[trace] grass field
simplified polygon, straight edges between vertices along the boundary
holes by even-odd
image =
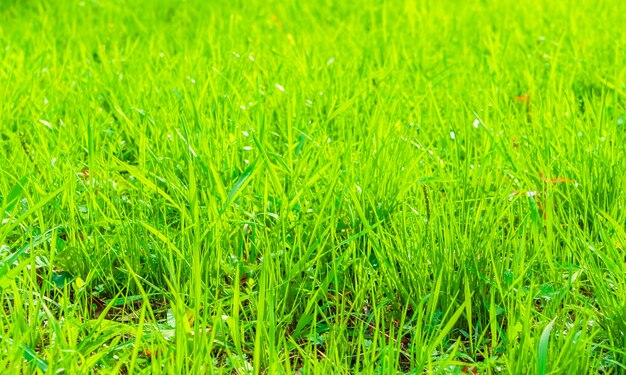
[[[349,374],[362,373],[541,374],[626,373],[626,359],[626,30],[624,1],[562,0],[329,1],[0,0],[0,325],[0,373],[134,373]]]

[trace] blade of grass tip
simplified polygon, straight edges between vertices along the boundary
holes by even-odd
[[[18,250],[0,262],[0,265],[11,265],[23,254],[29,252],[31,248],[38,246],[42,243],[51,239],[52,235],[51,234],[61,227],[56,227],[51,229],[41,234],[34,239],[23,246]]]
[[[467,299],[456,311],[450,318],[447,323],[440,331],[436,339],[432,341],[429,348],[428,353],[432,353],[437,346],[441,344],[446,336],[446,335],[450,334],[456,323],[460,317],[466,310],[466,306],[469,302]]]
[[[1,226],[2,230],[0,233],[0,241],[5,238],[8,233],[9,233],[22,223],[24,220],[47,204],[64,190],[65,186],[61,187],[48,195],[38,202],[33,206],[25,213],[15,220],[9,224]]]
[[[622,225],[607,212],[599,208],[595,209],[614,227],[610,228],[612,229],[619,233],[621,236],[626,237],[626,231]]]
[[[616,92],[616,93],[624,98],[626,98],[626,91],[623,90],[618,86],[604,78],[602,78],[599,74],[595,74],[596,78],[603,84],[608,88]]]
[[[280,179],[272,162],[270,156],[266,150],[263,144],[257,137],[253,135],[252,138],[255,144],[255,147],[259,150],[260,158],[263,160],[266,167],[266,171],[271,180],[276,187],[281,186]],[[289,175],[291,175],[292,171],[290,167],[279,157],[274,157],[275,161],[282,166]]]
[[[315,242],[307,246],[305,253],[298,257],[298,261],[290,267],[290,271],[289,276],[285,278],[281,284],[282,288],[290,284],[292,279],[298,274],[304,271],[310,264],[314,264],[316,262],[325,254],[329,251],[333,251],[334,250],[323,251],[324,247],[328,241],[332,230],[332,227],[327,227],[325,231],[316,236]],[[317,254],[314,257],[313,254]]]
[[[5,207],[3,211],[11,212],[19,200],[19,197],[23,194],[23,190],[27,183],[30,175],[25,175],[27,176],[22,177],[18,183],[13,186],[2,203]]]
[[[183,215],[187,218],[189,218],[188,212],[181,207],[172,197],[163,190],[159,188],[156,184],[149,179],[142,173],[141,169],[124,162],[118,159],[114,159],[119,166],[119,170],[127,172],[134,176],[138,180],[147,188],[154,191],[166,200]]]
[[[554,318],[545,328],[542,333],[540,339],[538,349],[538,375],[545,375],[547,370],[548,351],[549,345],[550,336],[552,328],[557,318]]]
[[[15,279],[20,272],[28,266],[28,262],[24,262],[16,267],[10,268],[6,265],[0,268],[0,290],[4,290],[4,289],[9,287],[13,283],[15,283]]]
[[[473,112],[475,118],[479,120],[480,124],[482,125],[485,130],[485,133],[502,153],[506,158],[510,164],[509,164],[515,174],[520,169],[514,161],[512,157],[505,146],[503,142],[498,142],[495,136],[491,132],[489,128],[488,128],[480,117],[476,112]]]
[[[209,161],[208,166],[214,181],[214,186],[222,202],[226,202],[227,200],[227,196],[225,188],[220,176],[219,175],[213,163]]]
[[[182,252],[167,236],[157,229],[150,225],[142,221],[138,223],[164,243],[178,256],[182,259],[186,260],[187,265],[190,265],[189,261],[185,258]]]
[[[335,187],[339,180],[339,174],[333,172],[329,175],[333,176],[327,188],[327,192],[322,201],[322,202],[317,211],[320,213],[317,217],[310,232],[310,239],[307,244],[307,248],[310,248],[316,239],[319,238],[317,232],[322,224],[322,221],[328,216],[320,214],[325,212],[330,204],[331,200],[334,195],[334,191]]]
[[[220,214],[224,213],[226,209],[232,202],[247,184],[253,174],[256,170],[255,167],[258,161],[255,161],[249,165],[234,183],[228,196],[223,206],[220,211]]]
[[[12,267],[21,255],[29,252],[31,248],[38,246],[42,243],[49,240],[54,236],[50,234],[53,233],[60,227],[55,227],[36,237],[34,240],[30,241],[14,253],[8,256],[4,259],[0,260],[0,289],[5,288],[13,278],[13,276],[18,274],[27,264],[25,263],[21,264],[16,267]]]
[[[128,272],[131,276],[139,290],[139,295],[142,296],[142,301],[144,305],[145,305],[147,309],[149,314],[149,318],[153,321],[157,321],[149,298],[151,296],[145,290],[138,275],[135,273],[127,259],[124,258],[123,260]]]
[[[40,369],[43,373],[47,373],[48,367],[48,362],[43,359],[31,348],[25,344],[21,344],[20,346],[23,351],[23,356],[28,362],[32,364],[34,363],[36,367]]]

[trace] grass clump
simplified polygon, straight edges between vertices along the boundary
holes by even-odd
[[[562,1],[446,1],[270,2],[135,1],[0,1],[0,292],[0,368],[16,372],[189,373],[620,373],[626,371],[625,187],[626,93],[626,34],[622,27],[626,2]]]

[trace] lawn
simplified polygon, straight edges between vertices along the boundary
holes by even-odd
[[[585,0],[370,0],[342,1],[320,0],[186,0],[0,0],[0,369],[9,373],[381,374],[403,373],[538,374],[626,373],[626,2]]]

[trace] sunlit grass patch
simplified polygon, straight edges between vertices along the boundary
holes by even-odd
[[[441,2],[281,2],[121,1],[0,2],[0,299],[0,368],[16,372],[189,373],[619,373],[626,370],[625,194],[626,35],[620,27],[626,8],[621,1]]]

